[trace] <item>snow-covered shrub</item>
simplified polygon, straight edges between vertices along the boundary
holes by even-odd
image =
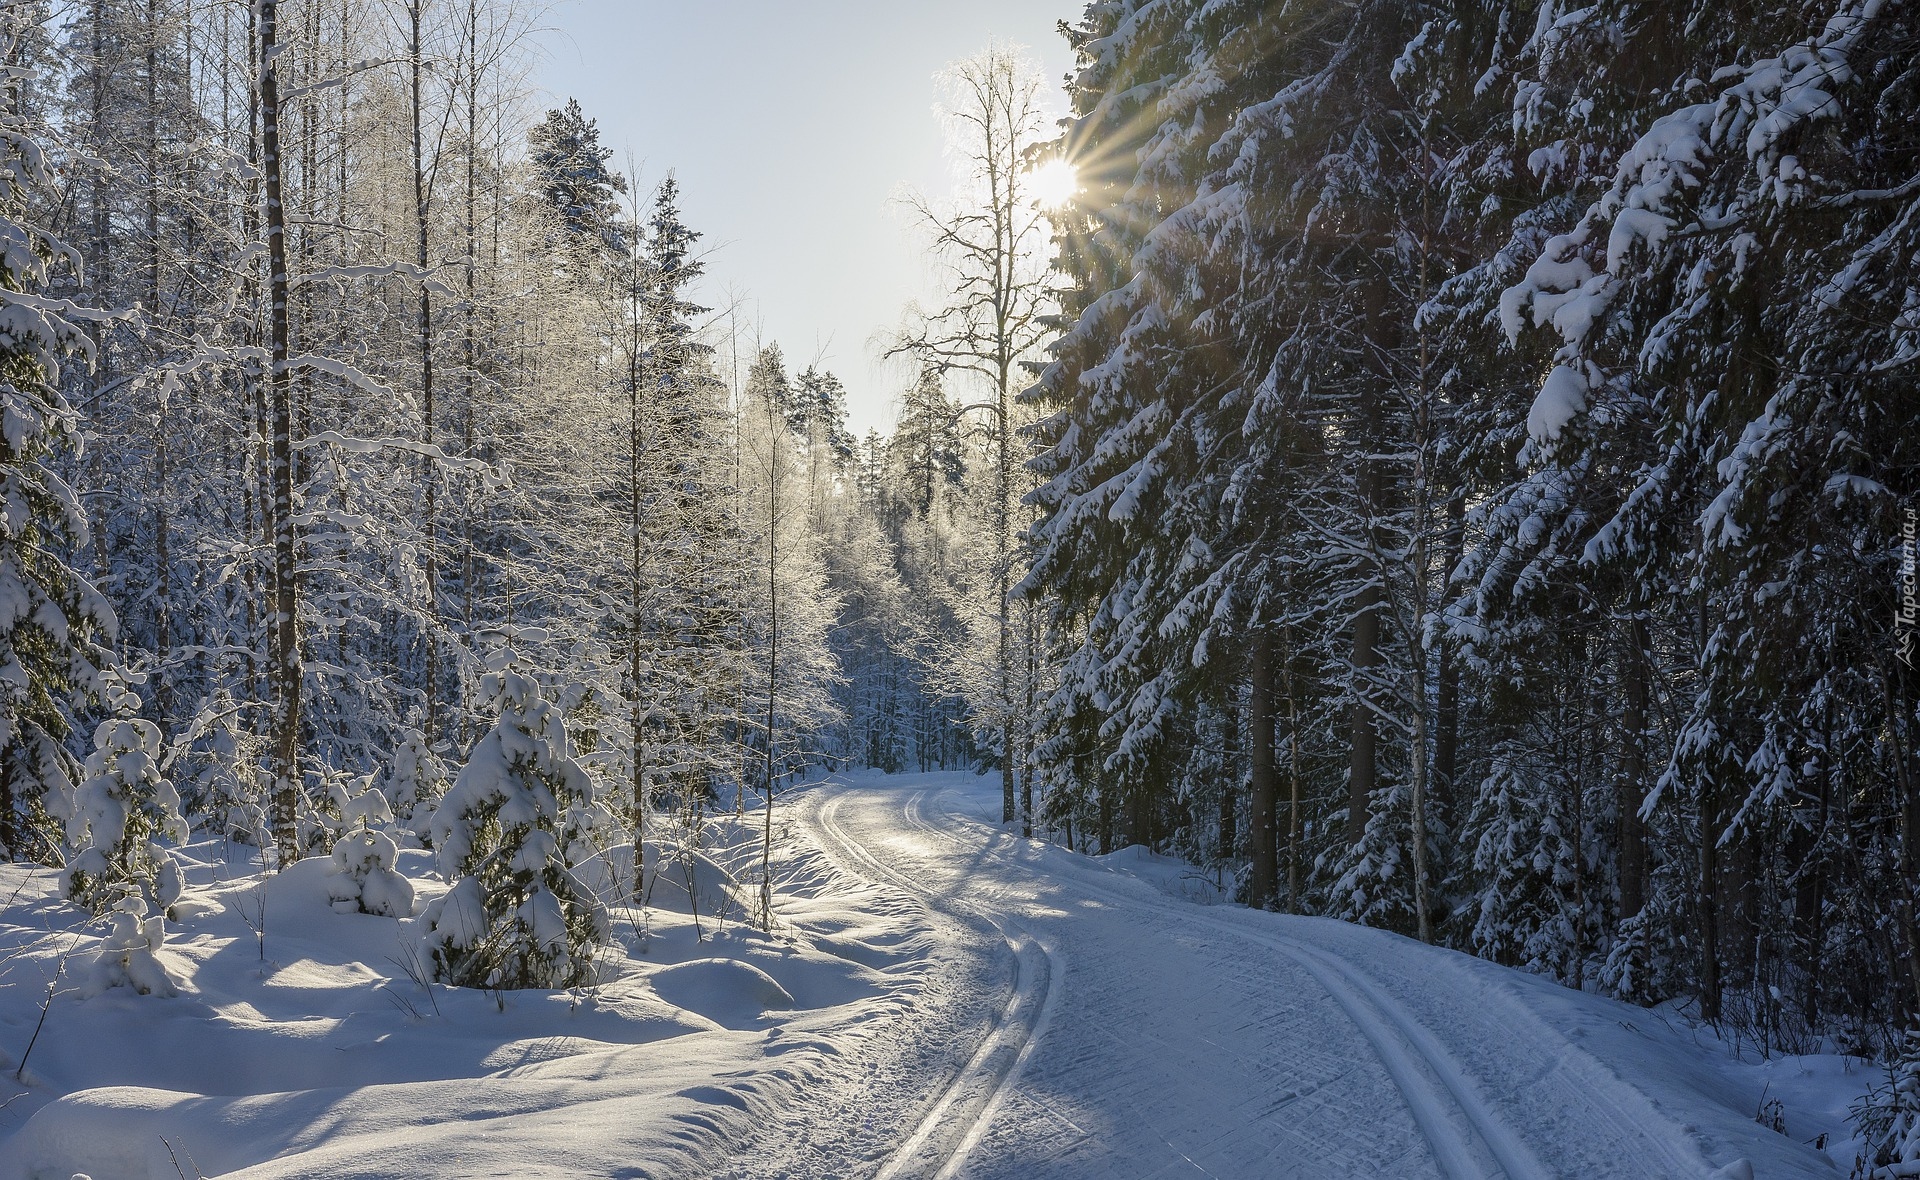
[[[1851,1120],[1860,1132],[1865,1145],[1853,1174],[1871,1180],[1892,1180],[1897,1177],[1920,1176],[1920,1028],[1907,1031],[1899,1055],[1888,1067],[1886,1084],[1873,1088],[1850,1112]]]
[[[179,898],[184,882],[175,859],[156,842],[161,836],[184,842],[188,833],[175,786],[159,773],[160,732],[154,724],[140,719],[113,719],[102,723],[95,732],[95,750],[86,762],[83,780],[74,791],[67,817],[68,840],[74,852],[61,878],[66,896],[100,914],[115,906],[129,890],[135,890],[148,903],[167,911]]]
[[[391,917],[410,917],[414,896],[412,884],[394,869],[398,846],[387,833],[375,828],[390,825],[394,819],[383,794],[368,782],[360,793],[347,801],[342,814],[348,824],[358,823],[358,828],[347,832],[334,843],[328,885],[330,901],[335,912],[350,913],[356,912]]]
[[[372,828],[389,829],[395,822],[396,817],[385,794],[374,783],[372,775],[366,775],[353,782],[351,791],[341,788],[341,797],[337,803],[343,833]]]
[[[402,730],[401,740],[393,752],[384,787],[384,791],[399,826],[426,842],[430,840],[430,825],[435,808],[446,789],[448,776],[444,765],[433,751],[424,734],[416,728],[408,727]]]
[[[270,839],[270,823],[266,808],[267,781],[262,769],[265,750],[263,738],[245,731],[239,723],[239,709],[223,688],[206,703],[194,724],[206,743],[193,759],[199,768],[192,783],[186,790],[194,807],[220,835],[231,841],[263,848]]]
[[[384,832],[365,829],[344,836],[334,845],[329,880],[329,896],[334,911],[345,913],[357,912],[390,917],[408,917],[411,913],[414,894],[412,883],[393,869],[398,847]]]
[[[564,856],[563,821],[571,809],[593,804],[593,782],[575,758],[560,709],[544,699],[533,679],[510,668],[486,675],[481,686],[499,712],[496,724],[475,746],[468,762],[432,817],[431,836],[442,872],[454,885],[426,909],[423,925],[437,976],[455,985],[509,989],[565,987],[591,982],[593,948],[608,936],[605,909],[573,873]]]
[[[164,918],[158,914],[149,915],[147,905],[138,894],[129,892],[122,896],[109,913],[109,930],[92,961],[86,965],[81,983],[81,994],[91,996],[115,987],[127,986],[142,994],[174,996],[179,987],[156,955],[164,942]]]

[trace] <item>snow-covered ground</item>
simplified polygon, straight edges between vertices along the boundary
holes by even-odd
[[[769,937],[741,923],[754,834],[717,823],[715,859],[697,864],[699,932],[681,867],[663,872],[648,911],[621,914],[596,987],[569,993],[481,993],[420,985],[412,921],[331,912],[319,861],[262,883],[241,865],[204,857],[164,957],[185,986],[169,999],[74,987],[97,938],[40,872],[0,866],[0,1130],[0,1178],[267,1176],[1300,1177],[1832,1177],[1844,1171],[1806,1142],[1823,1133],[1845,1159],[1845,1107],[1872,1074],[1835,1057],[1742,1063],[1699,1029],[1387,933],[1230,907],[1191,869],[1136,849],[1092,859],[1008,835],[996,824],[998,782],[943,775],[858,779],[792,795],[776,823],[778,929]],[[424,853],[402,855],[423,907],[436,892]],[[1786,1135],[1755,1122],[1764,1097],[1784,1103]],[[67,963],[34,1039],[61,958]],[[31,1040],[24,1085],[12,1078]]]

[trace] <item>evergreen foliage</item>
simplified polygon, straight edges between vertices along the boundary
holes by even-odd
[[[1092,4],[1068,33],[1081,61],[1057,154],[1076,166],[1080,188],[1056,239],[1066,325],[1027,401],[1039,407],[1035,553],[1020,590],[1043,611],[1056,688],[1042,701],[1038,753],[1050,814],[1109,848],[1135,840],[1204,851],[1209,832],[1243,870],[1248,900],[1388,926],[1642,1002],[1682,997],[1767,1039],[1797,1020],[1882,1042],[1920,1002],[1912,920],[1915,686],[1892,591],[1915,486],[1912,283],[1915,144],[1894,113],[1911,105],[1918,30],[1905,7],[1857,0],[1797,6],[1367,2],[1350,6],[1119,0]],[[1227,767],[1206,734],[1224,710],[1236,723]]]
[[[619,217],[619,196],[627,192],[627,179],[607,166],[614,152],[601,144],[597,122],[585,115],[577,100],[570,97],[565,107],[548,111],[544,120],[529,131],[529,163],[538,192],[558,217],[562,228],[574,241],[588,243],[614,253],[624,252],[629,243]]]
[[[571,807],[594,800],[594,784],[576,759],[563,717],[530,677],[510,667],[486,676],[481,685],[499,713],[494,727],[481,738],[433,817],[432,838],[441,872],[453,886],[426,908],[422,922],[437,977],[453,985],[497,989],[573,987],[594,981],[593,950],[608,937],[605,907],[574,874],[567,858],[562,824]],[[349,875],[368,865],[371,880],[392,863],[390,846],[351,851],[340,861]],[[363,886],[358,899],[364,909],[368,900]]]
[[[95,749],[85,764],[83,777],[64,808],[71,855],[61,878],[67,896],[98,914],[106,913],[124,896],[135,896],[162,913],[169,912],[184,890],[184,879],[177,861],[159,843],[163,839],[184,843],[189,834],[177,790],[159,771],[160,732],[152,723],[135,719],[114,719],[102,722],[95,733]]]

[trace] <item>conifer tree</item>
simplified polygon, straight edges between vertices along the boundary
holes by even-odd
[[[456,781],[435,812],[431,831],[439,867],[453,887],[424,911],[423,924],[437,977],[454,985],[498,989],[570,987],[593,981],[593,949],[608,936],[608,919],[603,906],[567,864],[561,824],[570,807],[594,799],[593,781],[575,758],[564,718],[528,675],[509,666],[486,675],[481,685],[499,716],[492,729],[478,741]]]
[[[135,719],[112,719],[102,722],[95,733],[95,749],[86,762],[83,777],[65,808],[68,840],[73,851],[61,878],[68,897],[98,914],[106,913],[123,897],[133,894],[158,911],[169,912],[185,888],[181,868],[159,841],[184,842],[189,834],[175,786],[159,773],[160,733],[152,723]]]
[[[0,12],[0,62],[9,63],[0,91],[0,302],[0,413],[8,424],[0,449],[0,613],[0,847],[8,859],[47,854],[52,834],[35,822],[45,817],[48,793],[68,788],[74,761],[62,745],[70,730],[69,710],[77,698],[110,689],[108,641],[117,625],[114,612],[68,557],[86,541],[89,527],[76,495],[50,466],[56,451],[78,444],[77,417],[60,390],[63,363],[76,354],[83,369],[95,353],[81,323],[105,321],[46,293],[56,268],[75,266],[79,257],[34,218],[53,182],[41,134],[25,103],[32,72],[16,63],[35,27],[30,6],[14,5]]]
[[[631,246],[620,216],[619,197],[628,192],[627,178],[607,167],[614,151],[602,145],[596,120],[586,117],[577,100],[570,97],[565,107],[548,111],[544,120],[529,132],[529,162],[537,190],[558,216],[561,227],[573,242],[595,251],[623,252]]]

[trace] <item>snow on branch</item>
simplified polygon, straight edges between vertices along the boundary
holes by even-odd
[[[510,473],[504,468],[480,460],[450,455],[437,445],[401,438],[354,438],[329,429],[293,443],[293,450],[303,451],[318,447],[331,447],[349,454],[371,454],[383,451],[401,451],[430,459],[444,469],[474,475],[489,491],[511,487]]]

